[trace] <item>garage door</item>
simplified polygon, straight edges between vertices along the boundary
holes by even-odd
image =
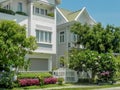
[[[30,61],[30,71],[48,71],[48,59],[35,58],[31,58]]]

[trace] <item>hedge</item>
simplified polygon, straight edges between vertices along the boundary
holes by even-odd
[[[39,78],[37,77],[45,78],[52,77],[52,75],[48,72],[23,72],[18,74],[18,79],[27,78]]]

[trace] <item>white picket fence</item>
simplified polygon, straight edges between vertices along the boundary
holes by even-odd
[[[92,72],[90,71],[84,72],[86,71],[82,71],[78,73],[77,72],[77,71],[66,68],[60,68],[58,69],[53,71],[53,77],[58,78],[63,78],[65,82],[77,82],[79,78],[80,79],[87,79],[92,78]]]

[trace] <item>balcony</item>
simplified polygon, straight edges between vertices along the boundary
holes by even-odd
[[[0,8],[0,19],[3,20],[11,20],[15,21],[20,24],[23,25],[27,25],[28,23],[28,16],[18,14],[10,10],[7,10]]]
[[[54,17],[52,17],[44,15],[39,15],[41,14],[37,15],[39,14],[34,14],[33,16],[33,20],[44,22],[48,23],[55,24],[55,22]]]

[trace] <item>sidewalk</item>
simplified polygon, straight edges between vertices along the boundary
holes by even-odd
[[[97,89],[93,89],[96,90],[120,90],[120,87],[111,87],[113,88],[109,88]]]
[[[67,86],[53,87],[40,89],[30,89],[33,90],[52,90],[56,89],[57,90],[61,89],[62,90],[64,88],[80,88],[93,87],[97,87],[97,85],[70,85],[72,86]],[[110,88],[106,88],[96,89],[92,89],[95,90],[120,90],[120,87],[112,87]],[[115,83],[118,84],[120,84],[120,82]],[[99,86],[98,85],[98,87],[99,87]]]
[[[93,87],[97,85],[70,85],[72,86],[67,86],[55,87],[48,88],[38,89],[31,89],[34,90],[51,90],[56,89],[57,90],[65,88],[80,88]]]

